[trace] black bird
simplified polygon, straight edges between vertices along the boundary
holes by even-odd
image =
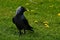
[[[19,31],[20,34],[22,34],[21,30],[24,30],[24,33],[26,33],[26,30],[29,30],[33,32],[33,29],[29,24],[27,20],[24,15],[24,12],[27,11],[24,7],[20,6],[22,7],[18,7],[16,11],[16,15],[14,16],[12,20],[13,20],[13,22],[16,26]]]

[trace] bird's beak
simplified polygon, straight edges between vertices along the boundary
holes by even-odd
[[[25,10],[28,11],[29,11],[29,9]]]

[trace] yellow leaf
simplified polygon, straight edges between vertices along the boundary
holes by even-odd
[[[58,16],[60,16],[60,13],[58,13]]]
[[[29,3],[24,4],[27,5],[29,5]]]

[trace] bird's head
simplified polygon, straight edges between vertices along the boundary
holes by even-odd
[[[28,10],[24,7],[23,6],[19,6],[16,11],[16,14],[22,13]]]
[[[23,7],[19,8],[24,12],[28,10],[27,9]]]

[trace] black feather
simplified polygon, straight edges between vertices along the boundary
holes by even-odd
[[[25,34],[25,30],[28,30],[33,31],[33,29],[29,24],[27,20],[24,15],[24,12],[27,10],[23,7],[19,7],[16,11],[16,16],[14,16],[12,20],[13,22],[16,26],[20,33],[21,35],[21,31],[23,28],[24,32]]]

